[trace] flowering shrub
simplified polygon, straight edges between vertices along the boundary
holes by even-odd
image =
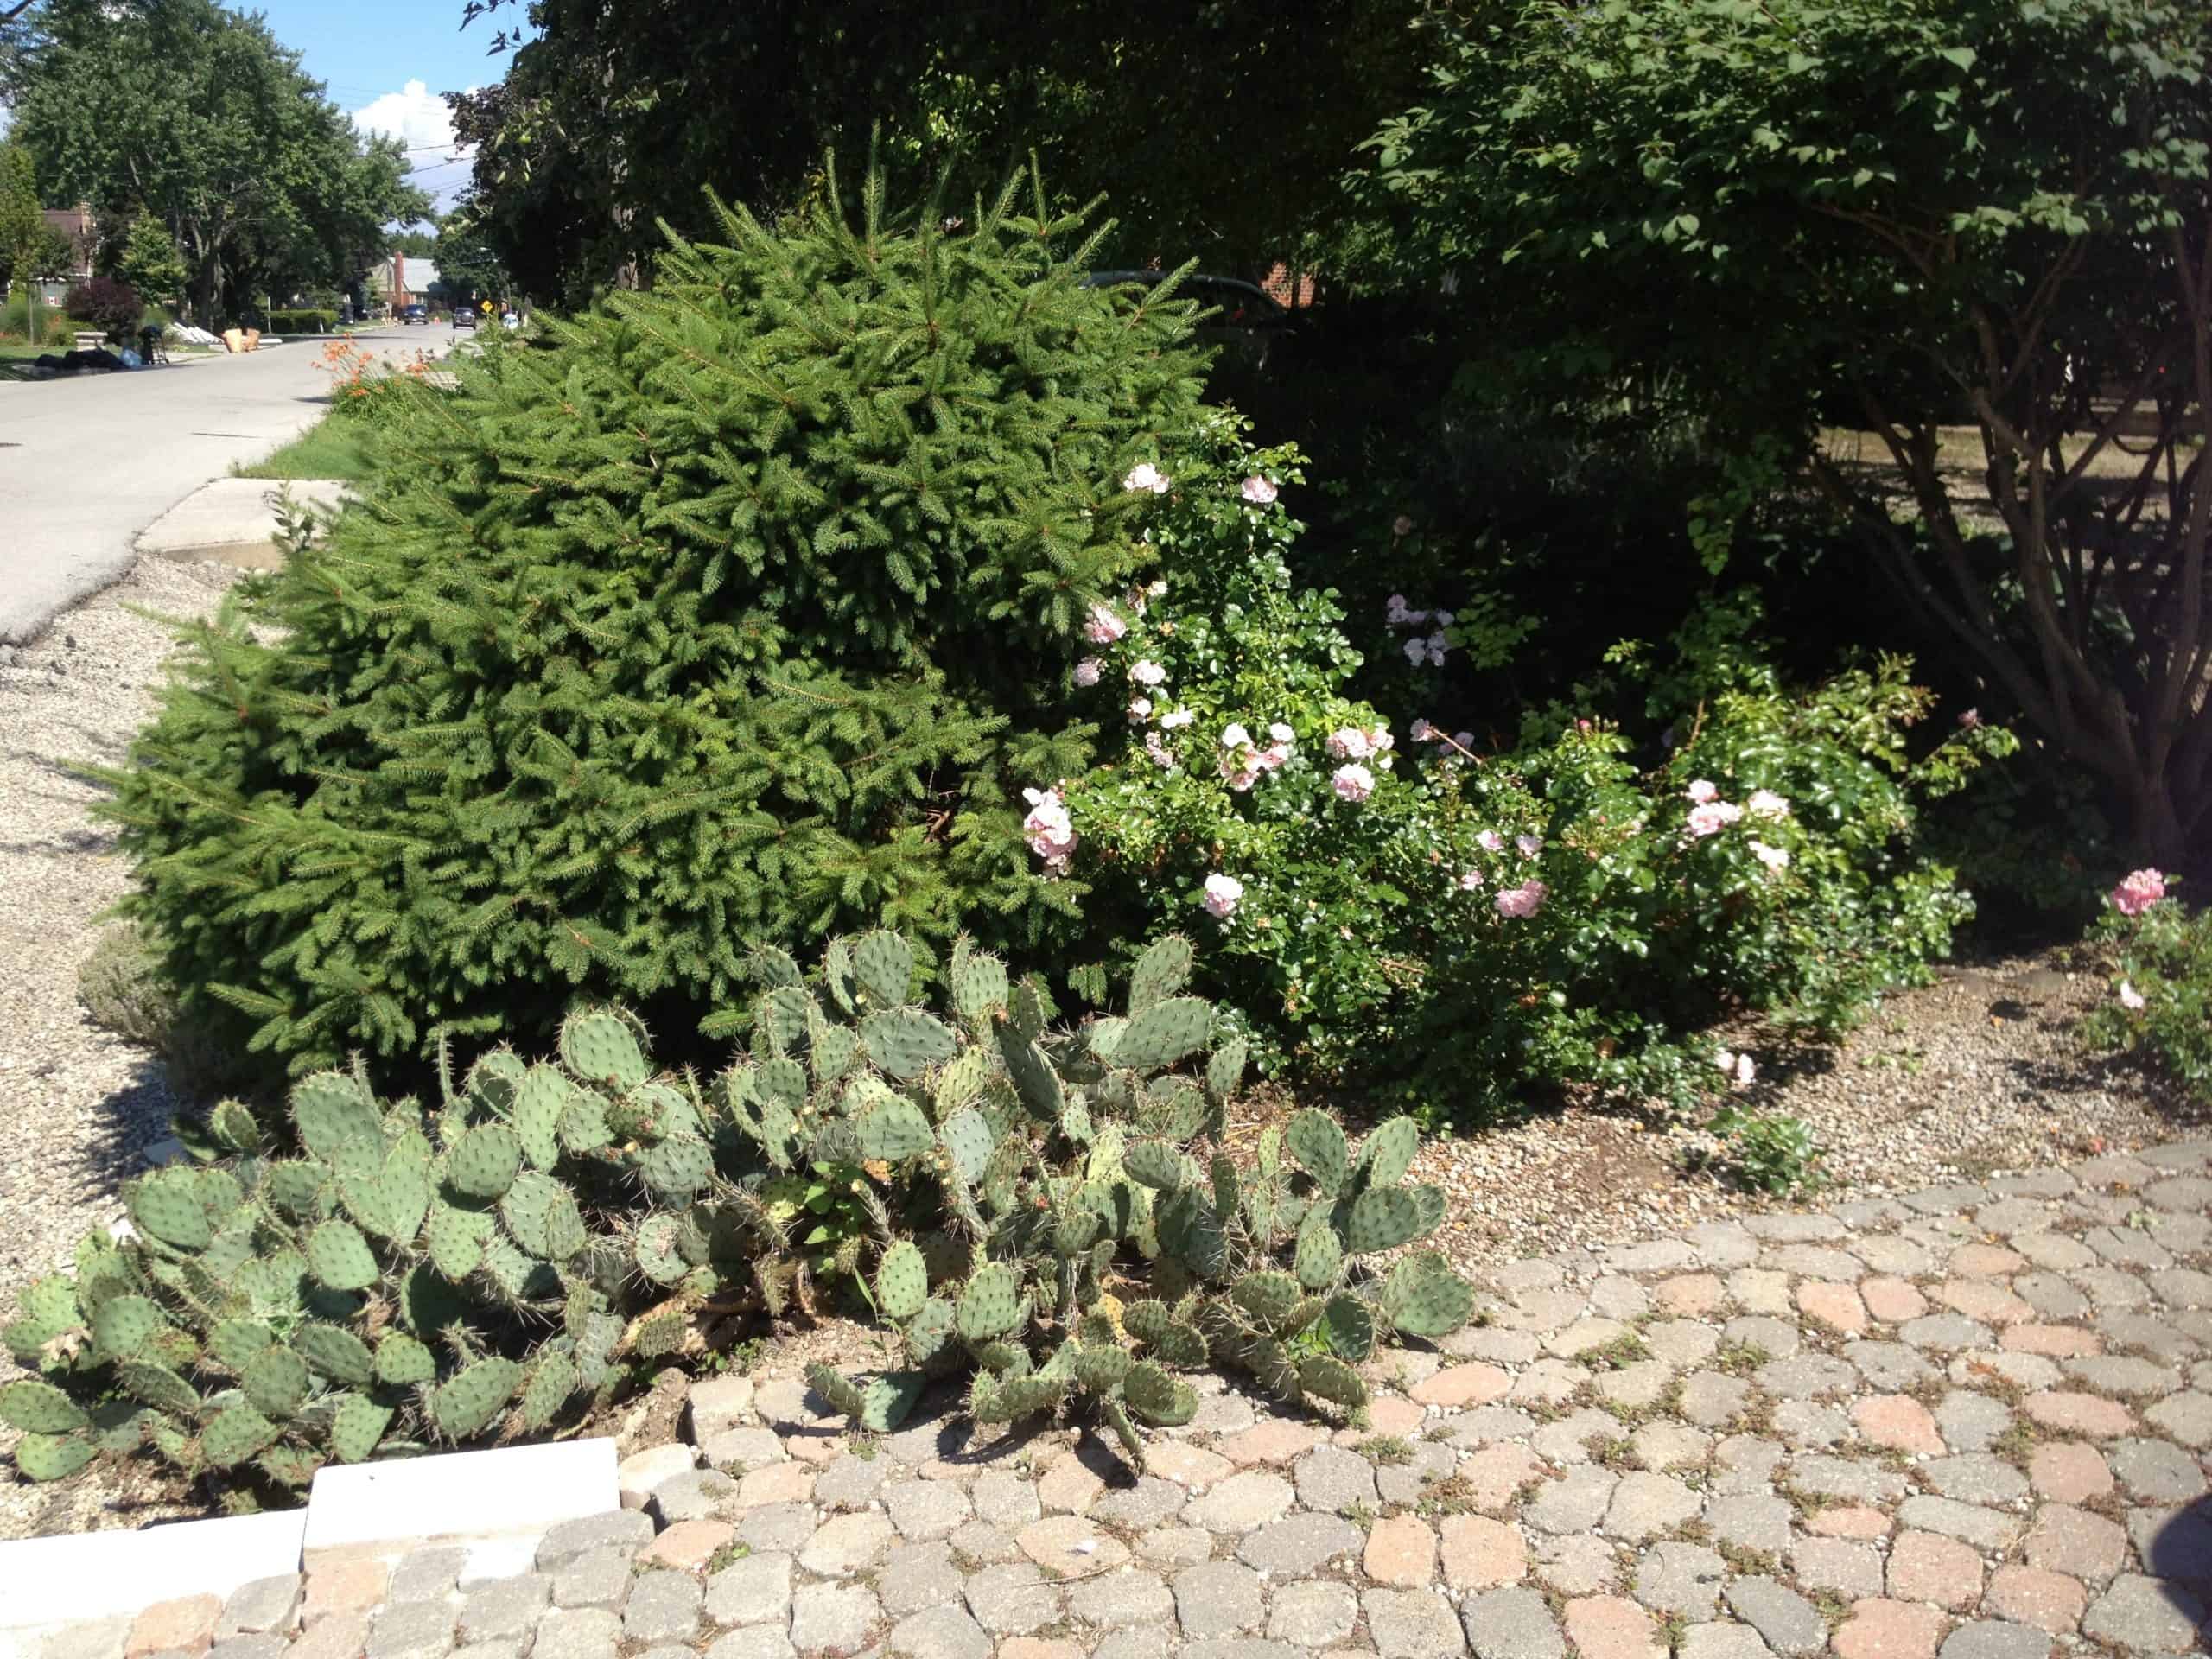
[[[2104,918],[2091,938],[2113,981],[2112,1000],[2085,1022],[2085,1036],[2103,1047],[2132,1051],[2152,1058],[2202,1100],[2212,1101],[2212,915],[2191,915],[2170,892],[2169,879],[2155,869],[2139,869],[2123,878],[2110,893]]]
[[[395,366],[380,360],[377,354],[343,337],[331,339],[318,355],[317,366],[331,375],[333,412],[347,419],[383,420],[389,416],[397,402],[408,397],[427,382],[433,367],[429,353],[419,348]]]
[[[1428,1109],[1459,1114],[1497,1108],[1523,1085],[1580,1083],[1689,1103],[1722,1081],[1694,1031],[1720,1013],[1748,1005],[1819,1030],[1847,1025],[1884,986],[1915,977],[1971,908],[1948,871],[1913,853],[1914,797],[1949,787],[2011,740],[2000,728],[1961,728],[1921,760],[1909,760],[1904,734],[1929,709],[1895,658],[1794,696],[1740,648],[1657,673],[1627,650],[1620,664],[1690,709],[1672,747],[1640,760],[1629,737],[1603,720],[1550,714],[1495,751],[1419,717],[1400,723],[1348,692],[1364,657],[1347,641],[1336,595],[1294,588],[1283,552],[1300,529],[1274,494],[1301,477],[1294,451],[1248,449],[1230,418],[1217,416],[1160,469],[1166,490],[1147,522],[1166,579],[1128,597],[1073,674],[1125,745],[1063,791],[1093,938],[1196,931],[1215,982],[1272,1027],[1273,1064],[1396,1071]],[[1436,622],[1394,602],[1405,631]]]

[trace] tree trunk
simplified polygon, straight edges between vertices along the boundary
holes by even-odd
[[[2169,872],[2181,870],[2190,862],[2190,852],[2183,824],[2183,815],[2173,797],[2171,779],[2164,775],[2140,778],[2133,793],[2131,829],[2133,848],[2149,864]]]

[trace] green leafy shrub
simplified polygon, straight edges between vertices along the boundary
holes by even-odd
[[[1306,1065],[1419,1073],[1414,1093],[1436,1112],[1496,1110],[1528,1086],[1578,1083],[1691,1103],[1710,1087],[1710,1048],[1689,1035],[1726,1009],[1748,1005],[1816,1032],[1847,1026],[1883,988],[1917,977],[1970,910],[1946,870],[1916,850],[1916,801],[1948,790],[2012,740],[1999,729],[1961,729],[1920,755],[1906,741],[1929,702],[1893,658],[1794,692],[1751,645],[1757,609],[1742,601],[1699,612],[1666,653],[1623,647],[1612,677],[1640,688],[1653,726],[1673,721],[1673,741],[1641,748],[1610,721],[1576,712],[1623,698],[1622,683],[1582,688],[1575,702],[1529,718],[1517,741],[1446,734],[1419,715],[1401,727],[1348,692],[1362,664],[1332,594],[1294,588],[1282,550],[1300,528],[1273,496],[1299,477],[1291,453],[1248,450],[1223,422],[1170,461],[1170,489],[1147,525],[1167,573],[1128,632],[1082,668],[1102,721],[1120,720],[1126,747],[1062,791],[1072,872],[1090,884],[1094,937],[1189,925],[1205,938],[1211,984],[1265,1025],[1277,1053]],[[1426,659],[1457,619],[1394,599],[1388,626]]]
[[[1823,1179],[1820,1166],[1824,1156],[1808,1124],[1795,1116],[1759,1111],[1730,1103],[1723,1106],[1704,1127],[1717,1142],[1707,1160],[1736,1185],[1748,1191],[1783,1196],[1818,1186]]]
[[[124,924],[104,930],[78,974],[79,1001],[96,1024],[160,1054],[177,1094],[187,1100],[206,1099],[226,1089],[244,1086],[251,1073],[238,1054],[218,1042],[201,1022],[181,1018],[176,992],[160,971],[159,952],[134,925]]]
[[[279,334],[329,334],[334,332],[338,325],[338,313],[332,309],[318,308],[270,310],[264,325],[269,331]]]
[[[2091,934],[2090,944],[2114,977],[2113,996],[2083,1021],[2083,1036],[2094,1045],[2145,1056],[2177,1079],[2196,1098],[2212,1103],[2212,912],[2192,913],[2168,893],[2170,880],[2157,870],[2139,870],[2125,878],[2112,893],[2107,912]]]
[[[572,992],[636,999],[680,1042],[737,984],[750,945],[798,943],[868,917],[942,941],[964,913],[1015,941],[1069,927],[1077,892],[1033,870],[1020,836],[1020,785],[1082,771],[1095,733],[1062,705],[1069,641],[1152,555],[1136,538],[1126,478],[1187,415],[1198,393],[1187,302],[1084,287],[1084,218],[1018,209],[1014,188],[945,232],[934,208],[893,223],[872,182],[849,219],[833,184],[802,229],[775,234],[741,213],[724,216],[729,246],[675,246],[652,292],[620,294],[534,343],[458,362],[453,391],[405,400],[385,442],[395,461],[319,554],[245,587],[218,626],[191,632],[186,667],[114,785],[124,844],[138,866],[134,912],[158,926],[195,1015],[241,1018],[255,1052],[308,1071],[357,1046],[379,1056],[411,1052],[429,1032],[543,1033]]]
[[[861,1427],[888,1427],[932,1374],[974,1363],[969,1410],[988,1426],[1090,1398],[1141,1462],[1135,1422],[1186,1421],[1196,1399],[1171,1369],[1236,1363],[1280,1393],[1357,1407],[1366,1396],[1351,1365],[1392,1331],[1440,1336],[1466,1319],[1473,1293],[1431,1254],[1410,1255],[1378,1275],[1357,1258],[1417,1242],[1444,1217],[1438,1189],[1404,1184],[1418,1137],[1404,1119],[1377,1128],[1355,1159],[1332,1121],[1310,1111],[1264,1138],[1250,1169],[1219,1154],[1204,1172],[1184,1147],[1219,1134],[1246,1065],[1243,1039],[1219,1033],[1212,1006],[1187,994],[1189,944],[1165,938],[1135,964],[1123,1015],[1053,1031],[1041,996],[962,939],[950,954],[943,1017],[912,1001],[921,961],[909,939],[880,931],[830,944],[810,988],[788,956],[760,952],[751,1049],[708,1086],[656,1074],[635,1018],[611,1010],[577,1012],[561,1027],[556,1063],[493,1050],[429,1114],[414,1101],[378,1102],[359,1075],[315,1073],[293,1086],[289,1119],[300,1154],[273,1156],[262,1124],[235,1102],[217,1108],[207,1129],[231,1161],[158,1171],[126,1189],[131,1236],[91,1236],[75,1271],[34,1284],[4,1341],[35,1379],[0,1389],[0,1416],[25,1432],[16,1465],[36,1479],[68,1475],[98,1454],[151,1448],[182,1469],[297,1488],[321,1465],[561,1423],[616,1380],[620,1362],[695,1352],[730,1308],[810,1313],[823,1277],[849,1274],[896,1332],[905,1363],[865,1385],[817,1372],[817,1386]],[[813,1189],[828,1169],[849,1197],[825,1274]]]

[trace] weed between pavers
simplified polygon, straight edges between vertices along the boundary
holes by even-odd
[[[1402,1465],[1410,1461],[1413,1455],[1413,1446],[1402,1436],[1387,1435],[1370,1438],[1359,1446],[1360,1452],[1373,1462],[1384,1465]]]
[[[1691,1624],[1685,1615],[1677,1611],[1667,1614],[1660,1624],[1658,1635],[1670,1654],[1678,1652],[1688,1632]]]
[[[709,1574],[718,1573],[730,1566],[750,1557],[753,1553],[751,1545],[738,1541],[734,1541],[720,1547],[709,1560],[707,1569]]]
[[[1739,1574],[1759,1575],[1772,1575],[1778,1572],[1779,1560],[1770,1553],[1725,1539],[1713,1542],[1715,1551],[1732,1571]]]
[[[1732,1376],[1742,1377],[1754,1372],[1770,1362],[1771,1356],[1760,1345],[1753,1343],[1724,1342],[1715,1351],[1710,1362],[1713,1368]]]
[[[1630,1330],[1593,1350],[1585,1350],[1585,1357],[1593,1357],[1616,1370],[1625,1369],[1628,1365],[1649,1357],[1649,1346],[1636,1331]]]

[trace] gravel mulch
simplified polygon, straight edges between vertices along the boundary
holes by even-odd
[[[122,1216],[117,1184],[143,1166],[145,1147],[164,1138],[175,1104],[161,1066],[143,1050],[92,1024],[77,1001],[77,970],[100,932],[95,917],[124,893],[127,875],[108,827],[93,822],[86,810],[102,791],[71,772],[72,765],[120,760],[129,737],[149,714],[172,640],[166,628],[129,607],[181,617],[211,613],[238,570],[147,558],[122,582],[67,614],[37,644],[11,650],[0,671],[0,1318],[13,1318],[16,1292],[33,1279],[65,1266],[83,1234]],[[166,1509],[143,1507],[147,1493],[44,1489],[0,1481],[0,1536],[140,1523]],[[11,1362],[0,1354],[0,1381],[16,1374]],[[15,1431],[0,1428],[0,1450],[14,1442]]]

